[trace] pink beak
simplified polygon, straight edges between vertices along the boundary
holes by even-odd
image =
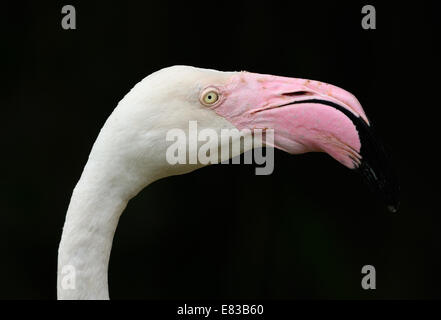
[[[374,135],[368,119],[356,97],[345,90],[335,86],[317,81],[241,72],[234,76],[229,84],[220,89],[224,100],[218,105],[214,107],[216,112],[226,118],[239,129],[274,129],[274,146],[289,153],[296,154],[308,152],[325,152],[344,165],[349,168],[359,170],[366,179],[371,187],[380,193],[391,211],[396,211],[398,207],[398,187],[395,176],[382,146]]]

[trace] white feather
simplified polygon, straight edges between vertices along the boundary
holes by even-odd
[[[173,175],[186,173],[201,167],[201,164],[171,166],[166,161],[165,153],[168,145],[165,138],[168,130],[178,128],[187,131],[189,120],[197,120],[199,129],[210,128],[218,130],[219,136],[221,128],[233,129],[234,125],[199,103],[199,95],[201,88],[211,84],[224,85],[234,73],[201,69],[185,66],[174,66],[154,73],[142,80],[123,98],[107,120],[94,144],[83,172],[73,192],[67,213],[59,249],[57,286],[59,299],[109,299],[107,273],[113,237],[121,214],[125,208],[128,201],[149,184],[158,179]],[[75,270],[75,289],[63,287],[63,270],[64,266],[73,266]]]

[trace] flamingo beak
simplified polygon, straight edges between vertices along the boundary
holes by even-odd
[[[399,186],[389,158],[381,142],[374,132],[364,111],[357,99],[350,93],[345,90],[332,85],[316,81],[242,72],[233,77],[232,82],[224,88],[224,93],[228,98],[214,110],[219,114],[226,118],[239,129],[247,128],[274,129],[274,146],[289,153],[296,154],[308,152],[325,152],[348,168],[356,170],[363,176],[369,187],[381,197],[391,212],[397,211],[399,204]]]

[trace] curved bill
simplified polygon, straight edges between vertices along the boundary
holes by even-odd
[[[361,157],[358,165],[353,168],[360,173],[371,190],[383,199],[389,211],[396,212],[399,206],[399,185],[397,176],[391,164],[390,158],[386,152],[384,147],[374,130],[362,117],[358,117],[344,107],[334,102],[321,99],[307,99],[287,104],[312,103],[320,104],[334,108],[341,112],[352,121],[357,131],[360,141],[360,149],[359,153]]]
[[[227,97],[223,103],[216,107],[215,111],[226,118],[239,129],[270,128],[274,129],[274,146],[289,153],[296,154],[308,152],[325,152],[348,168],[356,170],[363,176],[370,187],[384,200],[390,211],[395,212],[398,208],[399,187],[396,175],[391,165],[390,160],[357,99],[350,93],[343,89],[326,83],[310,80],[242,72],[235,76],[227,86],[222,91]]]

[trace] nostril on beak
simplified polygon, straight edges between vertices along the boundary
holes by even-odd
[[[308,91],[295,91],[297,92],[292,92],[284,93],[281,95],[286,96],[292,97],[301,96],[309,96],[313,95],[313,93]]]

